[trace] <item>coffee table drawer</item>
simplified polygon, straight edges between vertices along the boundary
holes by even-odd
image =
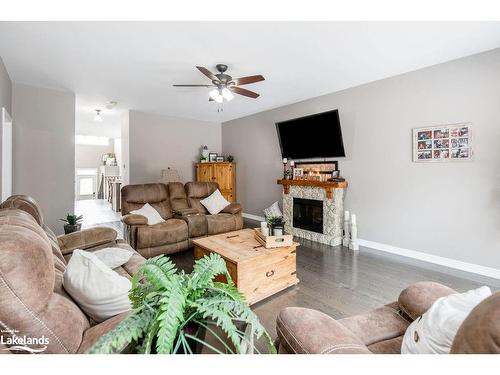
[[[237,285],[240,291],[244,293],[248,302],[252,304],[280,291],[290,286],[298,283],[296,272],[296,254],[292,253],[280,258],[271,263],[260,264],[244,263],[238,264],[238,276]]]

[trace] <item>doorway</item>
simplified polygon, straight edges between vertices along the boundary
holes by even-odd
[[[97,182],[97,169],[87,168],[76,168],[76,200],[96,199]]]

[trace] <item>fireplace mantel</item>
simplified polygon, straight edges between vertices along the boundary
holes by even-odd
[[[346,188],[349,184],[346,182],[335,182],[312,180],[291,180],[281,179],[277,180],[277,184],[283,185],[284,194],[288,194],[291,186],[319,187],[324,188],[326,192],[326,196],[329,200],[333,198],[333,189],[340,188]]]

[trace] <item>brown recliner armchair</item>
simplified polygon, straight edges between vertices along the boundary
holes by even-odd
[[[206,198],[220,188],[216,182],[187,182],[185,186],[186,195],[189,207],[198,211],[198,213],[205,216],[207,223],[207,230],[206,235],[213,235],[238,230],[243,228],[242,208],[240,204],[236,203],[232,203],[223,209],[222,212],[213,215],[209,214],[208,210],[200,203],[201,200]]]
[[[124,186],[121,191],[122,215],[122,221],[125,225],[125,235],[131,246],[144,256],[149,257],[161,254],[169,254],[185,250],[191,247],[193,239],[241,229],[243,225],[241,204],[232,203],[219,214],[211,215],[200,202],[218,189],[218,184],[210,182],[189,182],[184,185],[178,182],[172,182],[168,184],[158,183]],[[141,208],[147,202],[156,209],[165,221],[154,225],[148,225],[145,216],[130,214],[130,211]]]
[[[188,249],[188,227],[185,221],[174,217],[171,207],[167,185],[160,183],[150,183],[152,184],[128,185],[124,186],[121,190],[121,205],[122,221],[125,226],[125,237],[129,244],[142,255],[147,258],[162,254],[169,254]],[[134,214],[130,214],[131,211],[139,209],[146,203],[148,203],[157,210],[160,215],[165,221],[154,225],[148,225],[147,218],[141,215]]]
[[[279,353],[304,354],[400,354],[403,336],[410,323],[428,310],[436,299],[456,292],[452,289],[434,282],[419,282],[403,290],[399,297],[398,301],[376,309],[369,313],[336,320],[321,312],[307,308],[291,307],[282,310],[277,318],[277,326]],[[495,293],[477,306],[461,325],[453,342],[451,353],[500,353],[500,293]]]
[[[103,335],[108,332],[126,317],[128,313],[121,314],[97,324],[88,318],[63,288],[62,281],[67,262],[76,248],[92,251],[111,246],[121,247],[133,251],[125,241],[116,239],[117,233],[112,228],[93,228],[57,237],[53,233],[43,222],[43,216],[38,205],[34,199],[26,196],[12,196],[0,205],[0,330],[4,342],[15,335],[37,339],[46,338],[49,342],[29,347],[44,353],[84,353]],[[118,274],[130,278],[146,260],[135,252],[130,260],[122,266],[115,269]],[[21,352],[8,345],[4,352]]]

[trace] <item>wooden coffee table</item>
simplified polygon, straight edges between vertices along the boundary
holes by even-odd
[[[245,296],[248,303],[253,304],[300,282],[296,274],[296,249],[299,244],[294,242],[292,246],[271,249],[267,249],[254,239],[254,231],[250,229],[244,229],[194,240],[195,247],[194,256],[196,260],[201,258],[213,252],[219,254],[225,259],[229,273],[238,288]]]

